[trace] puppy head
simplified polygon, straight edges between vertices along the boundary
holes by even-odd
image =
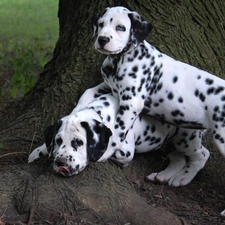
[[[93,119],[88,122],[82,120],[78,118],[74,115],[70,115],[62,119],[61,124],[57,133],[53,127],[54,125],[57,129],[57,124],[53,125],[49,131],[53,131],[55,132],[48,132],[46,144],[48,151],[52,154],[54,158],[53,167],[55,172],[59,173],[64,176],[71,176],[80,172],[88,165],[89,161],[96,162],[102,155],[105,151],[107,147],[109,139],[112,134],[110,129],[100,123],[100,122]]]
[[[96,34],[95,48],[99,51],[104,54],[118,54],[122,52],[126,52],[131,46],[135,47],[146,38],[152,29],[152,25],[143,19],[138,13],[129,11],[129,10],[123,7],[114,7],[110,8],[106,8],[104,12],[101,13],[93,19],[93,29],[94,37]]]

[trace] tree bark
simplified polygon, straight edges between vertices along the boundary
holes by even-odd
[[[0,162],[15,164],[19,157],[21,165],[15,165],[2,171],[1,176],[7,178],[1,180],[0,185],[1,193],[5,193],[0,198],[0,211],[16,215],[16,210],[20,220],[26,219],[41,221],[45,221],[50,218],[52,206],[55,213],[54,222],[65,219],[72,221],[71,217],[81,218],[85,210],[89,210],[87,221],[95,219],[99,224],[113,221],[116,225],[128,223],[135,224],[160,224],[180,224],[184,223],[172,214],[162,209],[152,207],[143,200],[139,196],[128,183],[122,171],[109,164],[95,164],[78,176],[69,179],[65,179],[48,173],[43,173],[46,169],[40,171],[40,166],[27,166],[26,162],[29,152],[44,142],[42,131],[50,124],[69,113],[74,108],[79,97],[85,89],[96,85],[101,81],[100,68],[104,56],[95,51],[93,46],[91,20],[92,16],[101,11],[108,6],[121,5],[139,12],[142,16],[154,25],[154,29],[148,38],[148,41],[165,53],[173,57],[208,71],[222,77],[225,70],[224,58],[225,40],[224,24],[225,6],[225,1],[184,1],[174,0],[170,1],[154,0],[150,2],[146,0],[126,1],[122,0],[118,1],[90,1],[60,0],[58,13],[60,26],[59,35],[51,60],[45,67],[34,87],[21,99],[14,102],[1,112],[0,118],[0,139],[1,149]],[[21,185],[15,190],[19,192],[12,201],[16,185]],[[12,186],[11,181],[16,181]]]

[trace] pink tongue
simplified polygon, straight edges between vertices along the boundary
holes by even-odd
[[[69,169],[63,166],[60,166],[56,168],[56,172],[59,173],[60,171],[66,173],[70,173]]]

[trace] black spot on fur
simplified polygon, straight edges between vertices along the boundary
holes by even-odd
[[[175,97],[174,96],[172,92],[170,92],[167,97],[168,97],[169,100],[171,100]]]
[[[69,155],[69,161],[72,162],[73,160],[71,159],[73,159],[72,155]]]
[[[135,65],[132,69],[133,72],[137,72],[138,71],[138,67],[136,66]]]
[[[157,91],[160,91],[163,86],[163,83],[162,82],[158,84],[157,87]]]
[[[215,112],[218,112],[219,110],[219,106],[216,106],[214,109]]]
[[[224,143],[224,139],[220,136],[222,135],[217,134],[213,137],[218,140],[222,143]]]
[[[182,116],[183,118],[184,114],[179,110],[175,110],[171,112],[171,115],[175,117],[178,116]]]
[[[132,97],[128,95],[122,95],[122,100],[125,101],[132,99]]]
[[[150,67],[153,67],[155,65],[155,61],[153,57],[152,60],[150,64]]]
[[[129,157],[131,154],[129,151],[126,153],[126,157]]]
[[[201,92],[199,96],[199,97],[202,102],[206,101],[205,100],[205,97]]]
[[[176,83],[178,79],[178,77],[176,76],[174,76],[173,81],[173,83]]]
[[[196,135],[196,134],[197,133],[193,132],[189,139],[190,141],[194,139],[195,139]]]
[[[106,97],[104,96],[99,98],[101,99],[99,100],[106,100]]]
[[[144,79],[146,78],[142,78],[141,81],[140,86],[138,88],[138,92],[141,92],[143,84],[144,84],[146,80]]]
[[[225,88],[221,86],[217,88],[214,93],[216,95],[223,91],[224,89]]]
[[[156,127],[153,125],[152,124],[151,131],[153,134],[156,130]]]
[[[115,147],[116,145],[116,143],[114,141],[112,144],[112,147]]]
[[[136,49],[134,52],[133,57],[136,58],[139,53],[140,52]]]
[[[79,163],[77,166],[76,164],[75,170],[78,170],[80,167]]]
[[[183,103],[183,99],[184,98],[180,97],[178,98],[178,102]]]
[[[213,80],[209,78],[208,77],[205,81],[207,85],[212,85],[214,81],[215,80]]]
[[[127,75],[133,78],[136,79],[137,77],[136,73],[130,73]]]
[[[111,104],[110,103],[106,101],[107,102],[102,103],[105,104],[103,105],[107,107]]]
[[[209,88],[208,87],[207,94],[209,95],[214,93],[215,88],[213,87]]]
[[[202,92],[201,94],[197,88],[195,91],[195,96],[200,98],[200,99],[203,103],[205,100],[205,96]]]
[[[195,92],[195,96],[198,97],[199,95],[199,90],[196,89]]]

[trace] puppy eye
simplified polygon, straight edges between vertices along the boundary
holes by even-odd
[[[73,139],[71,142],[71,146],[76,149],[78,147],[82,145],[83,145],[83,141],[80,139]]]
[[[80,139],[78,139],[76,140],[77,146],[79,146],[83,145],[83,141]]]
[[[59,147],[62,143],[62,138],[60,137],[56,139],[56,143]]]
[[[121,31],[125,32],[126,30],[125,26],[121,25],[117,25],[116,28],[117,31]]]
[[[102,28],[104,24],[103,22],[102,22],[97,25],[101,28]]]

